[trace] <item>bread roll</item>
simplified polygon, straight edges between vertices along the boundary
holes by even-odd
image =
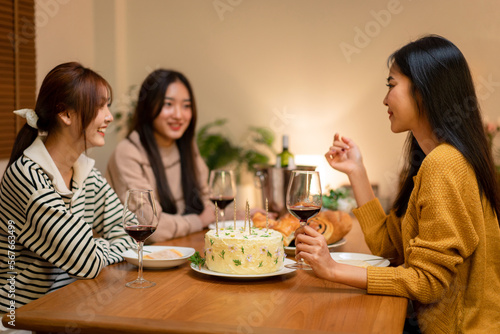
[[[283,234],[283,238],[284,246],[288,246],[293,241],[295,237],[294,233],[296,229],[300,227],[300,223],[298,219],[293,216],[289,213],[287,213],[278,220],[278,224],[273,228]]]
[[[254,227],[261,228],[266,228],[266,216],[265,214],[260,212],[256,212],[252,218],[253,224]],[[278,221],[277,221],[273,219],[268,219],[268,223],[269,225],[268,227],[273,229],[278,225]]]
[[[294,217],[287,213],[283,216],[277,221],[273,219],[268,219],[268,227],[275,230],[279,231],[283,236],[283,241],[285,246],[288,246],[294,238],[293,232],[300,226],[299,221]],[[252,218],[253,226],[260,228],[266,228],[266,215],[257,211]]]
[[[309,225],[325,236],[327,244],[331,244],[343,238],[352,228],[352,219],[348,213],[341,211],[336,211],[326,210],[320,212],[314,217],[309,220]],[[284,245],[287,246],[295,239],[294,231],[300,226],[299,220],[288,212],[277,220],[269,219],[269,227],[282,233],[284,241]],[[255,227],[262,228],[266,228],[266,217],[264,213],[257,212],[252,218]]]
[[[341,211],[336,211],[326,210],[322,211],[317,215],[309,220],[309,225],[314,228],[319,232],[323,234],[327,242],[327,244],[331,244],[341,239],[351,230],[352,226],[352,219],[348,213]]]

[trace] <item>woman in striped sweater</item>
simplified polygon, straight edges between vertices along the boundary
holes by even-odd
[[[27,122],[18,134],[11,157],[1,183],[0,206],[0,313],[8,312],[70,283],[78,278],[95,278],[105,266],[122,261],[121,253],[134,244],[132,239],[124,232],[121,221],[123,207],[115,193],[98,171],[94,167],[94,161],[83,154],[87,148],[103,146],[106,128],[113,118],[108,108],[111,100],[111,87],[101,76],[77,63],[64,63],[51,70],[43,81],[34,110],[23,109],[15,113],[26,118]]]

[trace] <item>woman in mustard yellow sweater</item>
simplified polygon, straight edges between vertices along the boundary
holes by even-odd
[[[391,267],[375,267],[361,268],[335,262],[331,257],[323,237],[307,225],[297,232],[297,255],[310,263],[317,276],[337,282],[364,289],[369,293],[402,296],[412,300],[420,330],[425,333],[495,333],[500,329],[500,233],[498,218],[500,200],[491,151],[487,144],[479,108],[471,76],[466,60],[458,48],[448,40],[438,36],[427,36],[403,47],[389,57],[390,69],[388,83],[389,90],[383,102],[387,106],[391,128],[394,133],[408,132],[406,148],[406,165],[401,174],[400,189],[390,213],[386,215],[371,189],[359,148],[351,139],[335,135],[333,145],[325,156],[332,167],[348,175],[358,206],[353,212],[359,220],[369,247],[374,254],[393,259]]]

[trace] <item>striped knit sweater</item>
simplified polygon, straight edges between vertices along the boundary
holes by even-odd
[[[392,212],[386,216],[378,200],[371,201],[353,211],[361,224],[368,245],[374,254],[395,258],[393,262],[398,267],[369,267],[367,293],[402,296],[414,300],[419,324],[423,333],[498,333],[500,326],[500,230],[497,218],[485,197],[480,194],[474,171],[459,151],[447,144],[441,144],[426,156],[414,181],[414,188],[410,197],[406,213],[401,220]]]
[[[19,307],[68,284],[79,278],[95,278],[105,266],[122,261],[121,253],[135,243],[124,231],[121,223],[123,206],[114,192],[97,170],[93,168],[94,161],[82,154],[73,167],[74,173],[70,191],[66,186],[59,172],[40,138],[37,138],[18,160],[8,168],[1,183],[0,192],[0,314]],[[101,237],[93,238],[93,230]]]

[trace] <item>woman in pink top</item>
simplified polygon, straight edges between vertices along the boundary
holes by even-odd
[[[200,155],[194,139],[197,116],[196,104],[190,83],[184,75],[172,70],[158,69],[150,74],[144,81],[140,89],[138,101],[128,136],[119,143],[108,163],[106,177],[123,202],[127,189],[134,188],[154,189],[160,213],[160,222],[157,230],[148,240],[153,243],[183,236],[203,229],[215,220],[214,209],[208,198],[207,180],[209,171]]]

